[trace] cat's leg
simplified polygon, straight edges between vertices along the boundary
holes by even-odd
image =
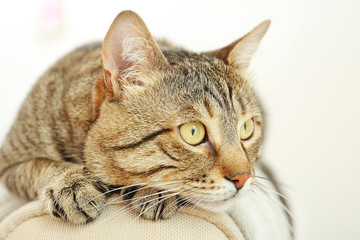
[[[61,218],[73,223],[78,224],[86,223],[98,217],[102,208],[106,200],[105,192],[107,191],[107,187],[94,177],[83,165],[64,162],[59,162],[46,159],[38,159],[30,161],[15,164],[0,173],[1,181],[12,191],[20,195],[29,199],[41,199],[44,203],[49,213],[56,217]]]

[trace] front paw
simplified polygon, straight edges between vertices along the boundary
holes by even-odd
[[[107,191],[107,188],[102,183],[91,178],[75,172],[76,173],[68,173],[63,175],[55,181],[48,187],[46,189],[44,193],[44,200],[48,210],[53,216],[64,219],[75,224],[82,224],[90,222],[99,216],[100,212],[106,201],[106,197],[103,193]]]
[[[178,203],[179,199],[175,194],[150,188],[148,189],[142,189],[135,191],[133,190],[129,192],[124,194],[124,200],[131,200],[131,208],[140,216],[146,219],[153,220],[165,219],[171,217],[175,213],[178,208]]]

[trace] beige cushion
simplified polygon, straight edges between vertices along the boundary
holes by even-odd
[[[32,201],[19,208],[1,220],[5,214],[0,214],[0,239],[12,240],[47,239],[82,239],[161,239],[185,239],[189,240],[196,239],[233,239],[244,240],[239,229],[227,214],[218,214],[206,211],[202,209],[191,207],[182,208],[181,212],[169,219],[156,222],[142,219],[136,219],[133,213],[117,214],[123,208],[119,205],[107,206],[97,220],[91,223],[79,226],[71,224],[59,219],[52,217],[46,213],[40,201]],[[25,202],[10,194],[5,192],[6,198],[4,196],[4,190],[0,190],[0,213],[7,212],[12,208],[16,208]]]

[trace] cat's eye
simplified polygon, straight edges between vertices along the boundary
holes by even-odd
[[[206,132],[205,127],[202,123],[198,122],[191,122],[181,125],[179,130],[182,138],[185,142],[191,145],[197,145],[201,143],[205,138]]]
[[[241,140],[247,140],[252,134],[254,130],[254,121],[251,119],[250,119],[246,121],[242,126],[240,130],[240,136]]]

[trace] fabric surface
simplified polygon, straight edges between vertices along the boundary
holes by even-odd
[[[79,226],[68,223],[62,220],[52,217],[46,213],[40,201],[33,201],[26,204],[19,209],[18,207],[25,203],[25,200],[20,200],[14,196],[0,189],[0,217],[4,215],[9,215],[4,218],[0,218],[0,240],[11,240],[52,239],[56,240],[65,239],[136,239],[175,239],[185,239],[189,240],[196,239],[229,239],[244,240],[239,229],[227,214],[218,214],[206,211],[202,209],[190,207],[184,208],[177,214],[171,218],[166,220],[156,222],[142,219],[136,219],[134,214],[130,212],[123,214],[118,213],[122,210],[122,205],[107,206],[97,220],[91,223]],[[3,210],[7,213],[3,215]]]
[[[0,183],[0,222],[8,215],[13,212],[19,208],[23,205],[27,203],[27,201],[16,196],[11,193]]]

